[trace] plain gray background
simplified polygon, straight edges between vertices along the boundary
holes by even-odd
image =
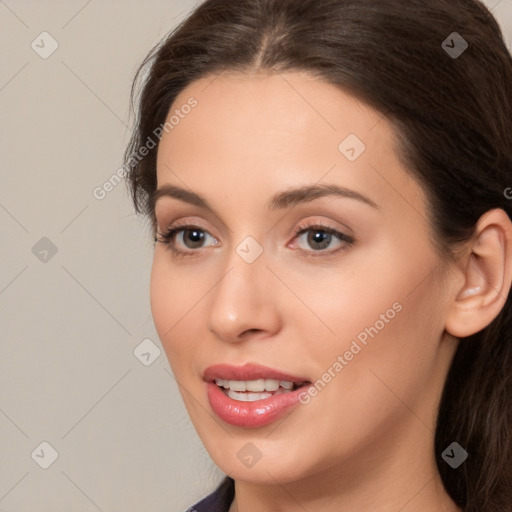
[[[2,48],[0,75],[1,134],[0,201],[0,322],[2,339],[0,349],[0,512],[136,512],[181,512],[212,490],[223,477],[204,449],[188,417],[152,322],[149,299],[149,281],[153,244],[143,220],[136,217],[124,183],[118,185],[100,200],[92,192],[110,179],[120,167],[133,119],[129,117],[129,93],[135,70],[152,46],[182,20],[197,3],[189,0],[154,0],[150,1],[92,0],[28,1],[0,0],[0,36]],[[507,42],[512,49],[512,0],[490,0],[486,2],[503,26]]]

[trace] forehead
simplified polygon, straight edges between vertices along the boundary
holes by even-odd
[[[263,139],[266,134],[269,143],[276,139],[278,144],[288,137],[310,140],[312,144],[322,140],[335,141],[346,132],[354,132],[363,137],[369,128],[376,125],[382,117],[380,113],[345,93],[337,87],[305,72],[290,72],[286,73],[259,73],[255,74],[227,73],[205,77],[192,83],[179,94],[171,107],[169,115],[178,110],[192,97],[199,103],[192,113],[194,120],[190,123],[183,122],[172,130],[174,135],[179,136],[179,132],[186,132],[186,124],[194,124],[194,128],[210,132],[210,137],[218,138],[217,143],[227,133],[238,139],[247,138],[253,135]]]
[[[346,187],[363,190],[378,203],[395,201],[395,208],[416,203],[419,209],[424,199],[422,191],[400,162],[396,151],[392,125],[382,114],[334,85],[303,72],[249,74],[229,73],[208,76],[193,82],[177,96],[167,117],[174,115],[179,121],[168,133],[164,133],[158,149],[157,168],[158,184],[171,183],[188,186],[204,196],[223,187],[226,197],[234,192],[260,197],[262,205],[274,190],[326,180]],[[183,108],[192,98],[197,104],[193,109]]]

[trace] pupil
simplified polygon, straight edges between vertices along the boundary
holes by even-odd
[[[192,242],[192,244],[200,244],[202,240],[204,237],[204,233],[194,229],[195,230],[186,230],[189,234],[188,240]]]
[[[314,233],[311,241],[317,244],[324,244],[319,248],[324,248],[328,247],[331,235],[330,233],[327,233],[323,231],[318,230],[312,233]]]

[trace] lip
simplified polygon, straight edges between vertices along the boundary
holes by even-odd
[[[242,381],[264,379],[273,379],[283,381],[289,381],[299,383],[309,380],[305,377],[300,377],[291,375],[272,368],[257,364],[252,363],[248,363],[242,366],[234,366],[226,364],[220,364],[208,367],[204,372],[203,379],[207,382],[212,382],[217,378],[228,380],[237,380]]]
[[[265,426],[279,419],[299,403],[299,399],[302,393],[307,392],[308,386],[303,386],[293,391],[250,402],[244,402],[232,399],[214,382],[215,378],[230,380],[255,380],[263,378],[288,381],[297,383],[310,382],[306,378],[294,376],[262,365],[250,363],[239,367],[224,364],[212,366],[205,370],[203,377],[206,382],[206,392],[211,408],[220,419],[231,425],[247,428],[253,428]]]

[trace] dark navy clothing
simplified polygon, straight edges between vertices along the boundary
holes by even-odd
[[[234,484],[234,480],[227,476],[224,479],[215,491],[188,509],[187,512],[228,512],[234,498],[235,491]]]

